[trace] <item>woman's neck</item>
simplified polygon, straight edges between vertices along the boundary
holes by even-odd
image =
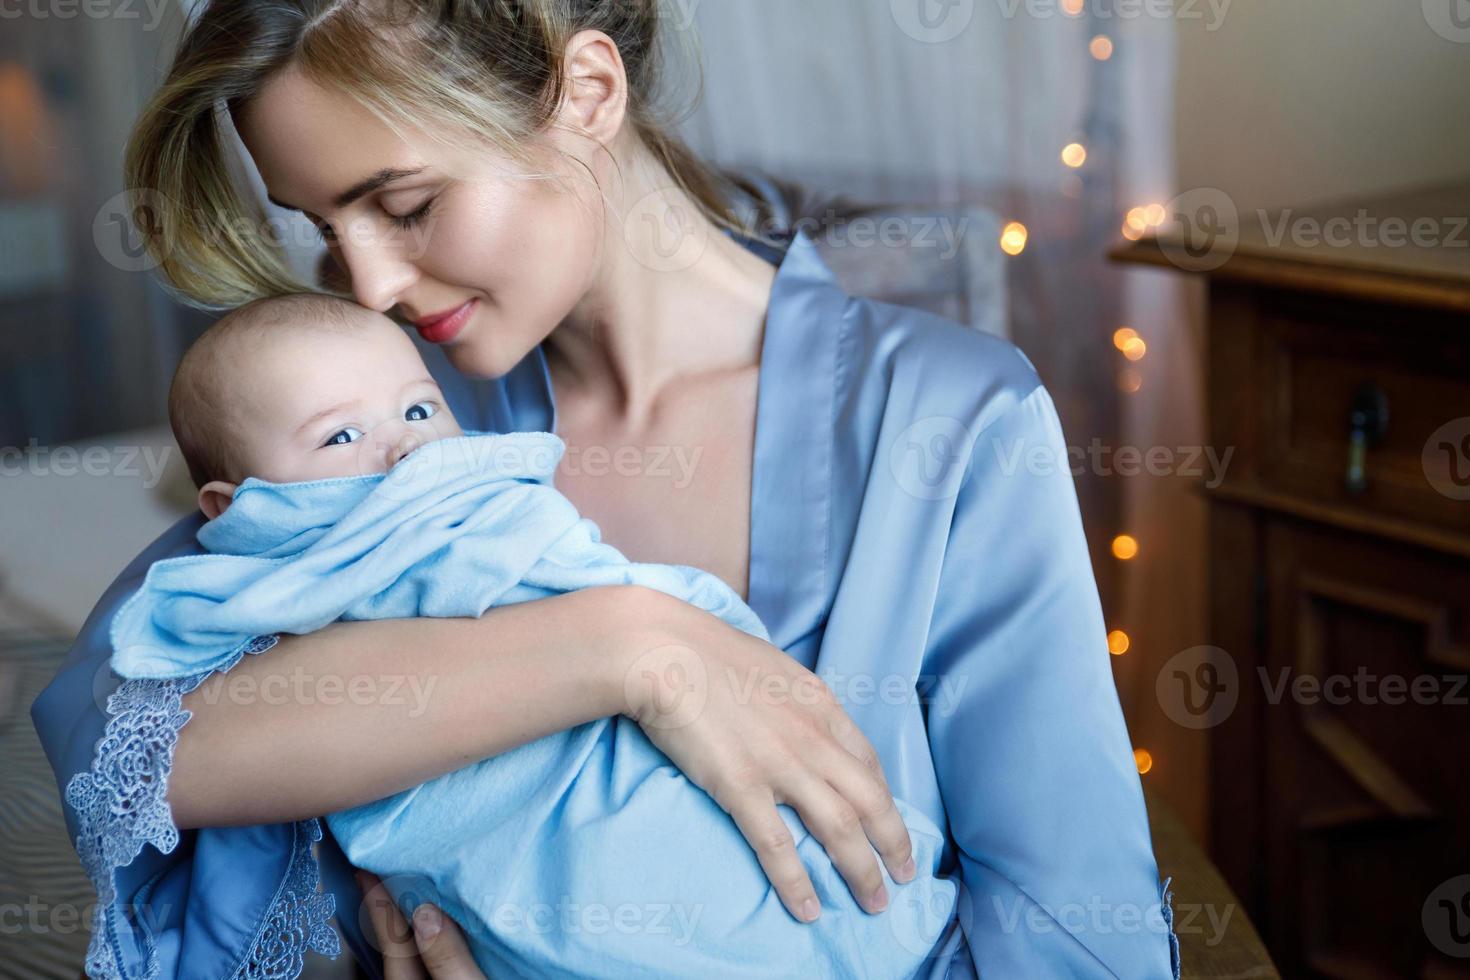
[[[638,428],[655,410],[660,396],[669,386],[704,375],[758,366],[775,267],[723,233],[681,192],[630,186],[623,199],[636,202],[620,214],[608,207],[597,278],[584,299],[546,341],[548,361],[559,395],[572,395],[604,416],[617,415],[623,427]]]

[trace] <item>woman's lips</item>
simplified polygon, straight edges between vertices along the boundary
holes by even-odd
[[[441,344],[451,341],[461,332],[473,314],[478,304],[478,299],[473,299],[452,310],[424,317],[415,321],[415,325],[421,336],[430,343]]]

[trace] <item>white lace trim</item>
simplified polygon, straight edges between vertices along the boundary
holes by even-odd
[[[77,818],[76,850],[98,893],[86,963],[87,974],[95,980],[126,977],[109,913],[118,900],[115,874],[137,857],[147,843],[163,854],[172,853],[180,839],[165,797],[179,732],[191,716],[182,706],[182,697],[210,676],[209,672],[186,680],[126,680],[107,700],[108,721],[89,770],[73,776],[64,793]],[[334,957],[341,951],[337,934],[328,921],[334,913],[334,896],[319,893],[320,873],[310,848],[322,835],[318,820],[297,823],[291,860],[270,909],[234,976],[244,980],[288,980],[299,975],[307,948]],[[279,641],[279,636],[258,636],[243,646],[220,670],[229,670],[242,656],[267,651]],[[154,947],[149,940],[142,978],[152,980],[160,973]]]

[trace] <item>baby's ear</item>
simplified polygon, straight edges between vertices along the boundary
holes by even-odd
[[[200,489],[198,497],[199,508],[208,520],[214,520],[229,507],[238,488],[237,484],[220,481],[212,481]]]

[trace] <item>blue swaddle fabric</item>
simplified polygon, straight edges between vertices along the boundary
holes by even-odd
[[[199,542],[210,554],[167,560],[152,565],[141,588],[121,608],[112,621],[113,669],[124,678],[183,678],[219,668],[256,635],[272,632],[309,633],[337,620],[478,616],[489,608],[602,585],[638,584],[683,598],[764,639],[768,635],[753,611],[718,578],[688,567],[631,564],[550,484],[565,445],[549,432],[500,435],[476,434],[422,445],[388,473],[281,485],[247,478],[225,513],[199,530]]]
[[[380,875],[407,914],[422,901],[436,902],[465,927],[477,960],[490,976],[647,977],[806,975],[838,977],[910,977],[920,972],[954,915],[958,888],[952,880],[935,878],[945,838],[929,817],[899,801],[920,874],[905,886],[888,879],[890,909],[876,916],[862,912],[824,850],[787,806],[779,807],[823,905],[816,924],[800,924],[787,913],[732,819],[652,745],[636,723],[617,715],[544,738],[375,803],[326,818],[350,861]],[[226,665],[260,634],[309,632],[339,619],[478,616],[488,608],[600,585],[637,584],[682,598],[765,640],[767,632],[754,612],[718,578],[693,568],[629,563],[551,484],[565,446],[550,433],[477,434],[425,444],[387,474],[290,484],[246,480],[227,511],[198,532],[205,554],[157,562],[112,621],[113,669],[124,678],[189,678]]]

